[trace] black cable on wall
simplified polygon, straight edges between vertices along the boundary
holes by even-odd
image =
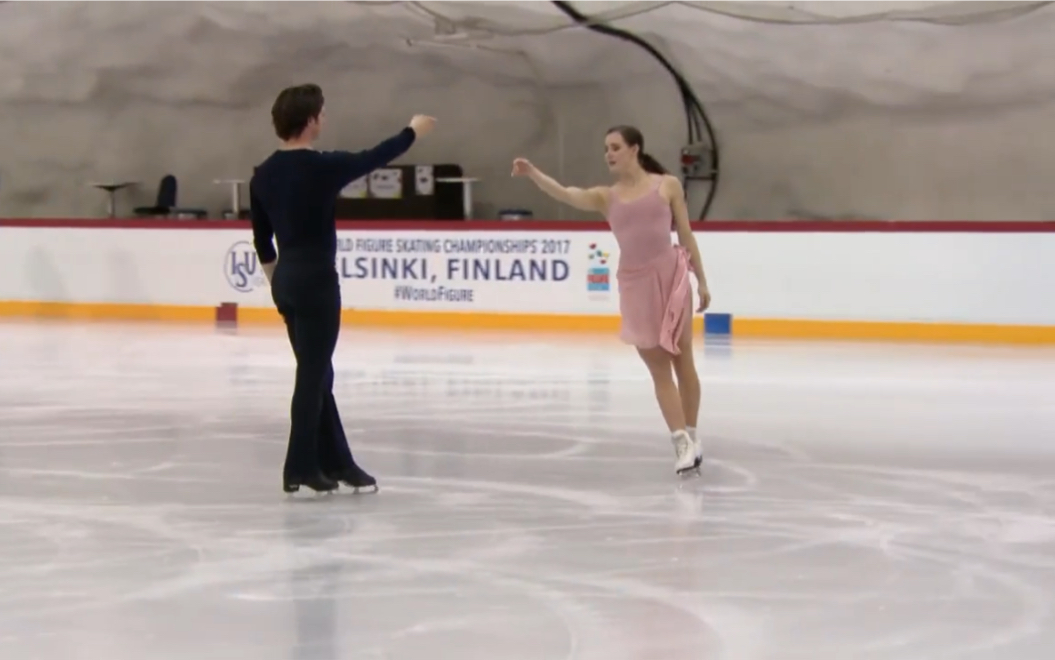
[[[638,36],[626,31],[606,25],[593,23],[589,18],[578,11],[569,2],[553,0],[555,6],[577,23],[593,31],[630,42],[644,49],[658,61],[672,76],[680,92],[685,110],[689,145],[701,140],[705,132],[711,147],[711,159],[710,166],[712,173],[710,188],[698,220],[705,220],[715,196],[719,177],[719,160],[718,145],[713,127],[703,105],[686,80],[658,50]]]

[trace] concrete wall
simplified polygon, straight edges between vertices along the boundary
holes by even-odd
[[[582,218],[543,199],[527,183],[508,179],[510,158],[522,154],[571,183],[591,184],[607,180],[600,149],[603,129],[612,123],[635,123],[645,131],[648,149],[673,166],[685,135],[684,118],[673,83],[647,56],[631,46],[566,33],[561,41],[517,40],[527,56],[449,47],[405,47],[399,35],[416,33],[416,24],[362,15],[357,21],[328,24],[345,3],[312,3],[321,19],[285,3],[256,7],[241,3],[150,3],[150,7],[107,3],[11,3],[0,6],[0,104],[0,216],[103,215],[106,196],[86,186],[91,180],[139,179],[144,188],[121,198],[121,211],[152,201],[158,178],[170,171],[181,179],[181,204],[220,210],[227,202],[227,189],[211,184],[212,179],[244,176],[272,149],[268,110],[277,90],[309,79],[325,86],[331,122],[322,148],[360,148],[399,129],[413,112],[432,112],[442,120],[439,131],[407,156],[409,162],[458,162],[485,182],[479,187],[480,213],[487,218],[501,206],[529,206],[541,217]],[[924,58],[919,66],[933,69],[931,78],[913,78],[916,89],[931,84],[926,101],[895,104],[904,94],[890,79],[916,75],[878,70],[860,50],[847,50],[849,64],[835,51],[792,50],[785,68],[799,77],[758,74],[779,59],[779,44],[764,47],[759,38],[723,45],[734,59],[709,59],[675,31],[669,24],[672,44],[653,34],[686,73],[712,111],[723,158],[722,179],[712,217],[768,219],[795,217],[1022,220],[1055,218],[1055,134],[1055,76],[1033,76],[1029,95],[985,77],[989,102],[956,103],[986,72],[953,75]],[[888,103],[854,96],[846,90],[862,88]],[[577,68],[561,73],[562,47]],[[265,11],[282,11],[283,20],[264,21]],[[839,70],[837,85],[817,71]],[[689,190],[696,208],[703,190]],[[850,28],[826,26],[828,36]],[[955,63],[954,53],[945,52],[941,61]]]

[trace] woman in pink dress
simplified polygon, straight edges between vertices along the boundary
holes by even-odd
[[[700,385],[693,358],[692,297],[689,276],[690,269],[698,279],[699,312],[710,305],[710,296],[696,241],[690,227],[683,188],[678,178],[669,175],[659,163],[643,151],[643,136],[637,128],[621,125],[608,131],[605,140],[607,164],[616,181],[611,187],[580,188],[563,186],[522,158],[514,160],[513,176],[527,176],[547,195],[581,210],[604,213],[619,245],[620,255],[617,273],[621,319],[621,338],[636,348],[650,372],[659,406],[669,429],[676,454],[675,471],[679,474],[698,468],[702,460],[702,448],[695,431],[700,403]],[[679,245],[673,245],[670,237],[672,226],[676,230]]]

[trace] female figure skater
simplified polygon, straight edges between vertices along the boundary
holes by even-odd
[[[702,447],[695,434],[700,401],[700,385],[692,354],[692,296],[689,280],[690,264],[698,279],[699,312],[708,308],[711,298],[695,238],[691,231],[683,189],[679,181],[643,150],[643,135],[632,126],[619,126],[609,130],[605,139],[607,165],[617,181],[610,187],[577,188],[563,186],[520,157],[514,161],[513,176],[528,176],[546,195],[579,209],[604,213],[622,252],[617,271],[621,318],[621,339],[636,347],[652,377],[659,406],[670,431],[676,455],[675,470],[678,475],[698,468],[702,461]],[[670,234],[673,223],[680,246],[671,245]]]
[[[250,184],[251,216],[255,248],[264,271],[270,281],[272,297],[285,322],[297,365],[291,412],[291,426],[284,470],[284,491],[295,492],[303,485],[316,491],[334,491],[340,482],[355,488],[376,486],[376,480],[357,465],[350,450],[334,399],[332,358],[340,331],[341,303],[339,278],[335,267],[336,247],[335,202],[342,188],[409,151],[416,138],[431,133],[436,119],[420,115],[413,117],[406,128],[369,150],[317,152],[312,145],[319,136],[324,119],[324,97],[318,85],[308,84],[285,89],[279,94],[272,108],[272,122],[282,146],[255,169]],[[278,254],[272,242],[277,238]]]

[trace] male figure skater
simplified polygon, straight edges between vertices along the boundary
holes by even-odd
[[[256,252],[271,285],[272,298],[284,320],[297,363],[295,384],[291,408],[291,427],[283,477],[284,492],[293,493],[303,485],[318,492],[335,490],[340,482],[357,489],[377,486],[376,480],[357,465],[350,451],[332,391],[334,374],[331,362],[340,329],[341,301],[339,280],[335,265],[336,249],[335,203],[340,191],[348,184],[391,162],[409,150],[416,138],[429,134],[435,125],[435,118],[416,114],[402,131],[371,149],[358,152],[339,151],[321,152],[312,148],[325,120],[323,93],[318,85],[308,84],[283,89],[272,107],[272,122],[282,146],[256,168],[250,183],[251,218]],[[278,255],[272,240],[277,239]]]

